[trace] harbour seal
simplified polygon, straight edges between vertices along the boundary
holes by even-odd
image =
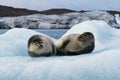
[[[49,56],[57,54],[56,53],[56,49],[52,40],[49,38],[45,36],[41,35],[33,35],[33,36],[29,38],[28,43],[28,52],[31,57],[36,57],[45,56]]]
[[[67,36],[61,38],[55,42],[55,45],[57,49],[57,55],[75,55],[88,53],[92,52],[95,46],[94,44],[95,40],[94,39],[94,35],[90,32],[86,32],[82,34],[71,34]]]

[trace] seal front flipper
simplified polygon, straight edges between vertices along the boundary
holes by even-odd
[[[64,49],[64,47],[71,41],[68,39],[64,41],[60,48],[60,49]]]
[[[61,56],[62,55],[67,55],[66,51],[65,53],[65,49],[66,45],[71,41],[68,39],[66,39],[61,45],[61,47],[60,45],[58,49],[57,47],[57,55]]]

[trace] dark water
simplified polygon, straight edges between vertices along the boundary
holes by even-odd
[[[8,29],[0,29],[0,34],[2,34],[8,31]]]
[[[32,29],[38,32],[40,32],[48,35],[52,37],[57,39],[61,37],[64,33],[68,31],[68,29]],[[7,29],[0,29],[0,34],[3,34],[9,30]]]

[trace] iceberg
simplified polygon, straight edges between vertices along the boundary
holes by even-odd
[[[27,41],[31,35],[38,34],[46,35],[41,33],[40,33],[27,29],[20,29],[16,28],[10,30],[4,34],[0,35],[0,80],[119,80],[120,78],[120,62],[119,64],[120,58],[120,33],[119,29],[111,28],[108,24],[103,21],[99,21],[93,20],[95,21],[86,21],[78,24],[72,27],[69,31],[65,33],[62,37],[73,33],[80,34],[84,32],[91,32],[94,34],[95,38],[95,48],[93,52],[89,54],[80,55],[72,56],[57,56],[45,57],[33,58],[29,56],[28,57],[27,48]],[[54,41],[56,40],[56,39],[49,37]]]
[[[52,29],[50,28],[54,29],[52,28],[59,29],[66,29],[70,28],[74,25],[87,20],[102,20],[106,22],[113,27],[117,27],[115,26],[116,24],[114,18],[114,16],[110,14],[112,13],[108,11],[94,10],[96,11],[89,11],[81,12],[77,12],[67,13],[59,15],[55,14],[48,15],[42,14],[35,14],[26,16],[12,17],[6,17],[0,18],[0,23],[1,27],[0,28],[6,29],[13,28],[22,28],[20,27],[24,28],[37,29],[39,28]]]

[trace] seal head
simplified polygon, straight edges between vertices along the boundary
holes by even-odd
[[[52,40],[49,38],[45,36],[41,35],[34,35],[31,37],[30,38],[28,41],[28,51],[29,55],[33,57],[46,56],[55,55],[56,53],[56,49]]]

